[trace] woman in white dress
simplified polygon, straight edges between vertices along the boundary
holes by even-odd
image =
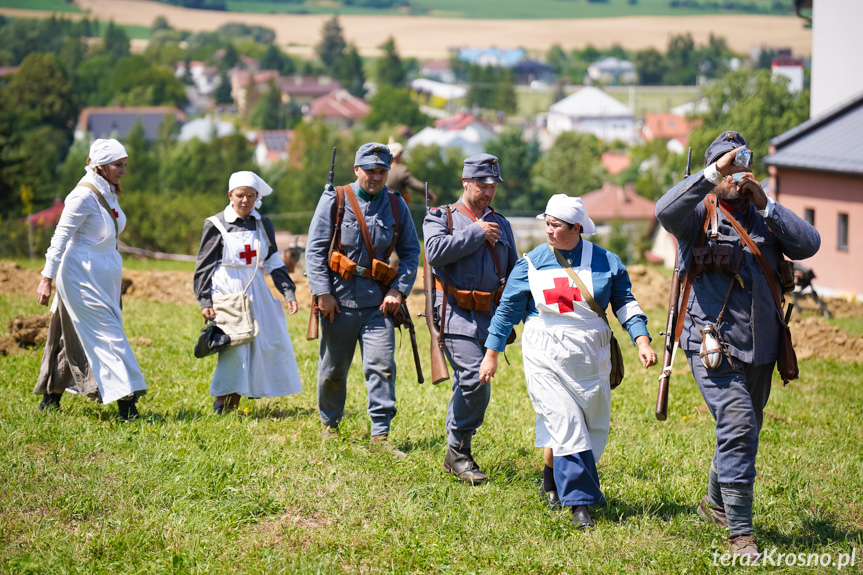
[[[619,257],[582,238],[595,234],[595,225],[588,216],[580,199],[558,194],[549,199],[545,213],[537,217],[545,221],[547,241],[520,259],[510,275],[500,304],[492,320],[486,345],[487,350],[480,368],[480,380],[489,384],[496,371],[498,353],[502,350],[513,325],[523,320],[522,349],[527,390],[536,413],[536,447],[543,447],[545,465],[540,495],[552,507],[563,506],[572,507],[572,522],[579,530],[594,526],[587,506],[604,503],[596,465],[606,445],[610,423],[610,341],[612,333],[605,320],[593,310],[567,270],[575,272],[602,311],[610,304],[615,316],[637,346],[640,361],[645,368],[654,365],[658,358],[651,348],[646,317],[632,294],[629,276]]]
[[[126,217],[118,202],[121,193],[120,180],[126,173],[127,154],[122,145],[115,139],[97,139],[91,146],[84,176],[65,200],[62,214],[47,252],[45,265],[37,291],[37,301],[47,306],[52,292],[52,281],[56,278],[57,292],[52,305],[52,317],[38,381],[34,392],[44,396],[39,409],[58,408],[64,390],[104,403],[117,401],[120,417],[125,421],[139,416],[135,404],[138,398],[146,393],[146,384],[123,328],[121,304],[122,260],[118,250],[118,235],[125,227]]]
[[[295,294],[295,287],[278,253],[273,226],[269,219],[259,214],[260,198],[271,194],[272,190],[255,172],[236,172],[230,177],[228,196],[230,203],[223,211],[206,219],[195,270],[194,287],[204,318],[214,320],[213,298],[242,292],[246,286],[258,332],[251,342],[219,351],[218,363],[209,390],[214,399],[214,413],[219,414],[237,409],[241,397],[256,398],[292,395],[301,392],[301,382],[281,303],[272,295],[259,268],[270,274],[277,288],[283,295],[291,316],[298,310]]]

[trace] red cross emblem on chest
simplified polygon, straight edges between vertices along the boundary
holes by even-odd
[[[584,301],[578,288],[569,286],[569,280],[565,278],[559,277],[554,279],[554,288],[543,290],[545,299],[545,303],[550,305],[556,303],[559,305],[559,309],[561,313],[571,312],[574,311],[573,301]]]
[[[119,213],[113,208],[111,208],[111,210],[115,218],[119,218]]]
[[[252,250],[250,245],[246,243],[244,251],[240,252],[239,257],[246,260],[245,264],[249,265],[253,257],[257,255],[257,250]]]

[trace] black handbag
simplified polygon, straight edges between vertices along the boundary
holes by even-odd
[[[202,329],[194,348],[194,356],[200,359],[221,351],[229,347],[231,343],[231,338],[222,331],[216,324],[211,321],[207,321]]]

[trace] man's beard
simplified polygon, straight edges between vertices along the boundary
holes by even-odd
[[[718,199],[729,205],[733,211],[738,211],[746,206],[748,202],[748,197],[738,189],[736,182],[728,182],[724,181],[713,188]]]

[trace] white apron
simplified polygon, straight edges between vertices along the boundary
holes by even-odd
[[[229,233],[216,217],[208,218],[221,233],[223,244],[222,260],[215,270],[212,281],[212,297],[241,293],[254,273],[254,278],[247,292],[258,328],[258,334],[251,343],[222,350],[219,354],[217,366],[210,387],[210,394],[215,397],[236,393],[245,397],[275,397],[295,394],[302,391],[301,381],[282,305],[272,294],[265,282],[257,255],[267,250],[266,244],[261,242],[262,222],[258,219],[256,231],[239,231]]]
[[[550,447],[556,457],[592,450],[595,461],[599,461],[607,441],[610,422],[610,328],[587,304],[565,270],[560,267],[538,271],[528,257],[528,278],[531,291],[539,315],[528,317],[522,337],[522,345],[527,391],[536,412],[536,447]],[[593,291],[591,267],[592,244],[583,239],[582,264],[573,268],[588,289]]]
[[[99,212],[104,220],[105,237],[93,245],[77,243],[74,235],[63,254],[56,278],[56,294],[51,310],[56,311],[58,298],[62,299],[87,358],[92,373],[95,378],[102,403],[107,404],[134,393],[147,389],[142,373],[123,329],[120,305],[122,274],[122,259],[116,248],[116,239],[113,218],[100,206]],[[118,212],[117,222],[119,232],[125,228],[126,218],[119,205],[109,205]],[[71,387],[66,390],[78,394],[77,388]]]

